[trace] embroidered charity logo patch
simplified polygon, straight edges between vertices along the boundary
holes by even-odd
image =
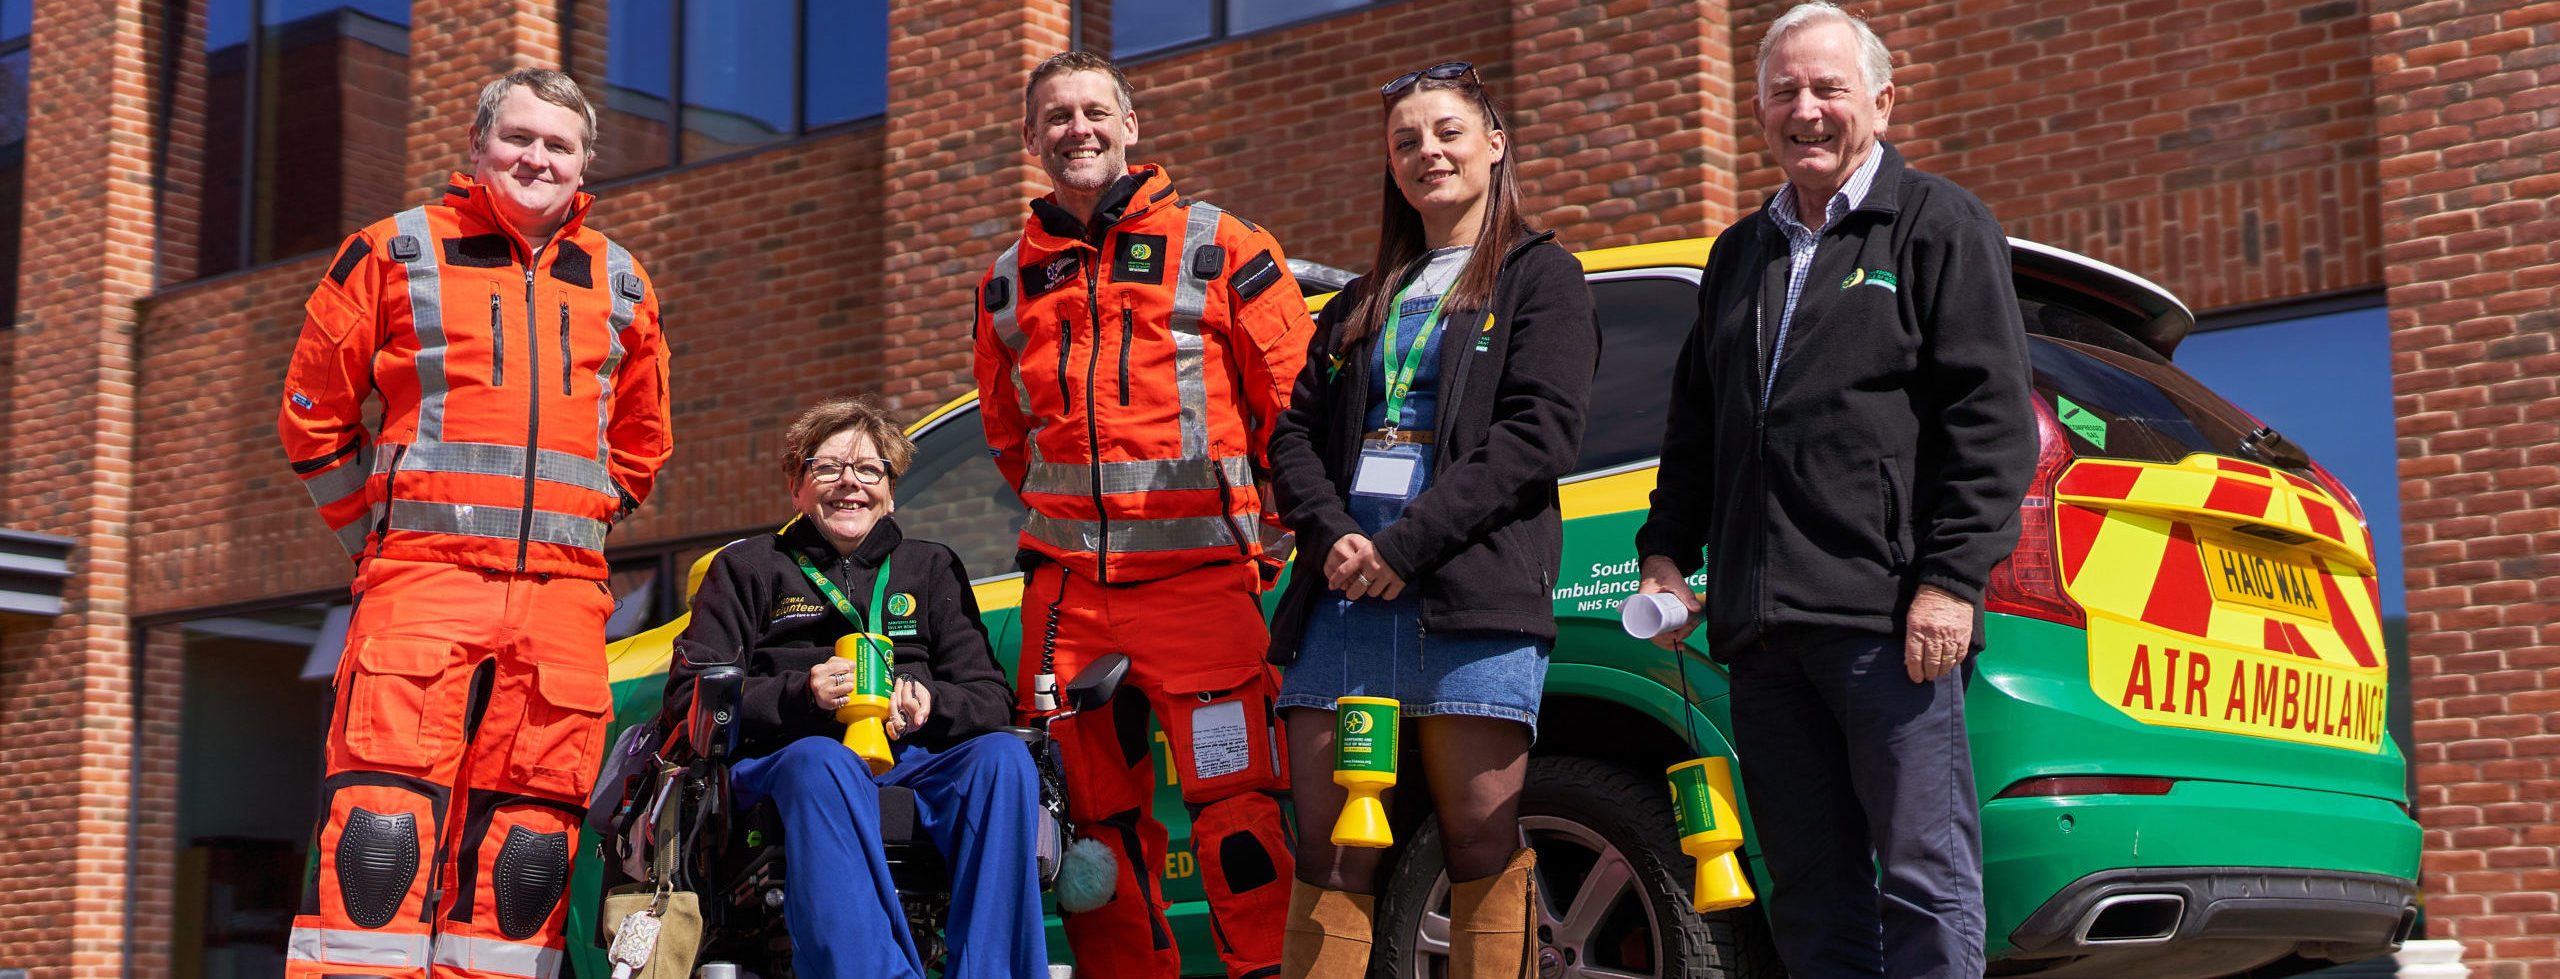
[[[1898,292],[1898,279],[1891,271],[1879,269],[1857,269],[1842,281],[1839,288],[1843,291],[1862,285],[1872,285],[1879,286],[1890,292]]]

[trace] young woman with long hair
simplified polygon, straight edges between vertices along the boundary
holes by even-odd
[[[1397,77],[1385,86],[1383,214],[1374,265],[1323,310],[1308,359],[1270,443],[1275,496],[1299,543],[1296,570],[1273,626],[1273,660],[1291,664],[1282,689],[1298,827],[1297,876],[1283,949],[1284,976],[1364,976],[1381,851],[1329,842],[1347,793],[1333,782],[1337,698],[1360,695],[1398,700],[1410,748],[1398,791],[1428,791],[1437,813],[1451,887],[1451,977],[1519,977],[1534,954],[1533,852],[1522,847],[1516,815],[1555,625],[1549,595],[1561,555],[1556,483],[1576,462],[1599,343],[1592,302],[1577,261],[1524,218],[1512,166],[1517,153],[1474,66],[1453,61]]]

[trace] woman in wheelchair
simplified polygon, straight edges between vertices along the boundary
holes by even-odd
[[[946,977],[1047,976],[1036,863],[1039,777],[1022,741],[995,730],[1011,720],[1012,692],[981,625],[968,574],[955,554],[941,544],[903,538],[893,518],[894,489],[915,448],[883,414],[861,399],[833,399],[810,408],[786,430],[783,469],[798,516],[775,534],[741,541],[720,551],[692,602],[692,621],[677,643],[665,702],[689,706],[696,677],[707,667],[738,664],[745,672],[731,780],[743,807],[759,797],[771,800],[782,818],[788,872],[783,907],[796,975],[812,979],[922,976],[923,967],[884,858],[877,787],[898,784],[914,791],[919,819],[952,868]],[[840,739],[847,728],[833,716],[855,690],[854,663],[833,653],[838,637],[863,632],[883,634],[893,643],[894,696],[886,725],[896,764],[878,777]]]

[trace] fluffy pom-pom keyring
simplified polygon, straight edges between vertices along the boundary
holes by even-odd
[[[1117,862],[1112,851],[1100,842],[1090,838],[1079,837],[1065,850],[1053,890],[1059,910],[1074,913],[1094,910],[1109,902],[1114,894],[1117,875]]]

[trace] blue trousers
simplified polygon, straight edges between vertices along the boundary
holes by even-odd
[[[731,783],[748,797],[770,797],[779,808],[785,831],[786,880],[785,921],[793,939],[795,972],[811,979],[922,979],[923,969],[886,864],[881,840],[878,785],[899,785],[915,791],[920,820],[953,871],[951,909],[944,936],[951,953],[943,974],[950,979],[1046,979],[1047,955],[1036,871],[1038,785],[1035,765],[1020,740],[992,732],[937,752],[911,745],[900,748],[896,766],[878,778],[843,744],[821,736],[801,739],[770,755],[733,764]]]
[[[1963,715],[1964,669],[1927,683],[1913,683],[1905,672],[1902,637],[1846,630],[1794,628],[1774,630],[1730,652],[1734,733],[1742,780],[1771,880],[1767,902],[1774,938],[1789,974],[1797,979],[1888,976],[1901,979],[1982,976],[1985,955],[1979,808]]]

